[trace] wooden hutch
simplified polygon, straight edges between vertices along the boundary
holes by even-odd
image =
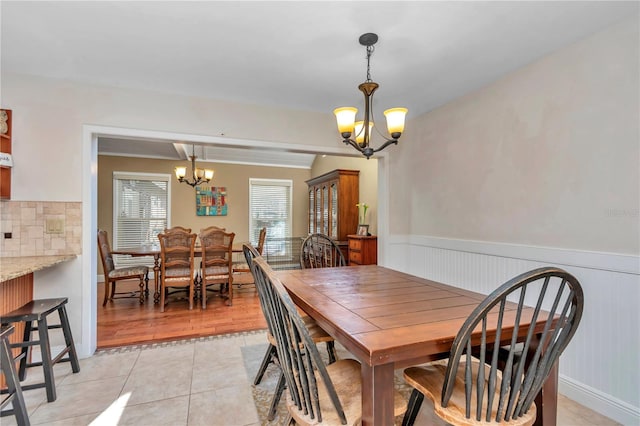
[[[308,233],[323,233],[334,239],[341,249],[346,258],[348,249],[348,242],[347,235],[355,233],[358,225],[358,209],[356,205],[359,201],[359,170],[351,170],[337,169],[307,181],[309,198]]]

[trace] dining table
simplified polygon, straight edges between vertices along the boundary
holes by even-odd
[[[159,303],[160,299],[159,279],[160,265],[160,258],[161,250],[159,244],[147,244],[126,248],[121,248],[111,251],[111,254],[116,255],[127,255],[133,257],[139,257],[152,256],[154,260],[153,270],[154,272],[154,303]],[[243,243],[237,243],[232,246],[233,253],[243,253]],[[194,251],[194,256],[201,257],[201,246],[196,244]]]
[[[377,265],[277,271],[277,275],[296,304],[309,315],[360,362],[362,382],[362,425],[386,426],[394,424],[394,376],[397,369],[447,358],[453,341],[467,317],[486,296],[454,286],[422,278]],[[537,425],[555,426],[556,421],[558,368],[556,363],[536,399]],[[513,331],[508,322],[515,319],[507,310],[504,320],[501,344],[508,344]],[[541,315],[536,323],[535,332],[542,332],[545,317]],[[495,335],[495,325],[488,325],[488,336]],[[527,327],[520,327],[518,338],[524,338]],[[523,318],[528,316],[525,308]]]

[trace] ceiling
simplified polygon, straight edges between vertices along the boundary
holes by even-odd
[[[1,72],[23,73],[109,86],[150,90],[331,113],[336,106],[363,104],[357,85],[366,79],[366,55],[357,38],[365,32],[376,32],[380,38],[371,60],[371,78],[380,84],[375,103],[381,109],[396,106],[409,107],[408,120],[487,84],[543,56],[627,17],[638,19],[638,2],[593,1],[471,2],[445,1],[320,1],[210,1],[188,2],[133,1],[119,2],[35,2],[3,0],[1,4]],[[110,139],[99,143],[99,153],[139,155],[153,147],[156,158],[186,158],[189,145],[150,143],[149,147],[136,146],[144,141]],[[208,145],[202,155],[217,161],[247,159],[250,151],[221,148],[215,153]],[[284,155],[273,155],[274,160],[259,154],[260,160],[306,164],[310,157],[285,159]]]

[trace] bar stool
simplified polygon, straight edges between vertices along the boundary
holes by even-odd
[[[71,362],[73,373],[78,373],[80,368],[73,340],[65,306],[68,301],[67,297],[55,299],[44,299],[34,300],[13,311],[3,315],[1,320],[3,325],[21,322],[25,322],[23,342],[10,344],[11,348],[21,348],[21,353],[13,360],[20,360],[18,375],[20,382],[26,378],[26,367],[43,366],[44,382],[22,386],[22,390],[27,390],[46,387],[47,401],[51,402],[57,400],[53,367],[58,362]],[[54,359],[51,354],[49,334],[48,330],[62,328],[66,346]],[[42,362],[29,362],[30,349],[37,344],[40,346]],[[48,325],[47,316],[57,310],[60,320],[60,324]],[[32,332],[38,330],[38,340],[32,340]],[[38,322],[36,327],[32,326],[34,321]],[[67,358],[62,358],[67,354]]]
[[[14,415],[18,425],[30,425],[26,407],[20,383],[18,379],[12,354],[10,347],[9,337],[14,331],[14,326],[9,326],[0,328],[0,359],[1,369],[6,381],[8,396],[1,400],[0,405],[0,410],[12,402],[13,409],[1,411],[0,416]]]

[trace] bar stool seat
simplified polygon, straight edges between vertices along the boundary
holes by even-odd
[[[52,366],[59,362],[70,362],[74,373],[78,373],[80,368],[65,306],[68,301],[67,298],[34,300],[13,311],[2,316],[1,321],[3,325],[9,325],[13,323],[25,322],[23,342],[10,344],[11,348],[21,348],[21,352],[13,361],[20,361],[18,373],[19,380],[23,381],[26,376],[26,367],[43,366],[44,382],[22,386],[22,390],[27,390],[44,387],[46,390],[48,403],[56,400],[55,380]],[[53,359],[50,346],[49,330],[62,328],[66,347]],[[40,347],[42,362],[30,362],[30,349],[37,344]],[[49,325],[46,317],[57,310],[61,324]],[[38,340],[32,339],[32,332],[38,330]],[[34,328],[33,321],[37,323]]]
[[[30,425],[30,423],[20,383],[18,379],[14,361],[10,348],[9,335],[14,332],[14,326],[9,326],[0,328],[0,361],[1,369],[6,381],[8,395],[1,400],[0,405],[0,410],[12,403],[12,409],[8,410],[2,410],[0,416],[14,415],[18,425]]]

